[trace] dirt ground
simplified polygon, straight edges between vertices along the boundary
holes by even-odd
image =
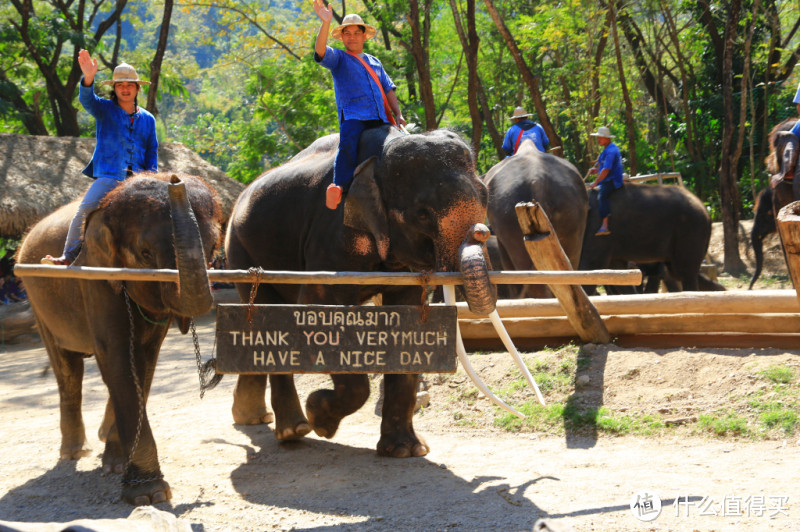
[[[800,530],[800,492],[797,488],[797,472],[800,468],[800,435],[759,440],[732,437],[718,438],[687,429],[662,432],[653,436],[613,436],[591,433],[505,432],[492,424],[496,408],[478,394],[461,369],[454,376],[427,376],[430,404],[415,416],[415,427],[432,448],[429,456],[413,459],[383,459],[375,454],[380,422],[376,409],[378,378],[367,406],[345,420],[331,441],[312,435],[297,443],[277,444],[269,425],[242,427],[233,425],[230,410],[234,377],[229,375],[201,401],[191,338],[171,329],[165,342],[147,409],[165,477],[172,487],[173,500],[157,505],[197,531],[324,530],[528,530],[542,517],[559,530],[718,530]],[[101,444],[96,437],[107,394],[95,364],[89,361],[84,382],[84,416],[94,453],[76,462],[59,462],[58,398],[53,374],[42,375],[47,356],[39,343],[0,346],[0,521],[27,523],[16,529],[51,521],[125,518],[133,508],[119,500],[119,478],[100,474]],[[725,407],[735,398],[764,386],[756,376],[761,369],[782,363],[800,373],[800,350],[750,349],[622,349],[610,344],[584,346],[589,363],[579,367],[572,401],[637,414],[657,413],[678,423]],[[471,353],[470,360],[492,389],[500,390],[512,380],[511,360],[505,353]],[[203,358],[211,356],[214,344],[213,314],[197,321]],[[324,375],[297,376],[301,399],[330,380]],[[652,517],[649,495],[658,495],[663,508],[657,519],[648,522],[635,516],[631,504],[640,501],[641,517]],[[530,368],[543,357],[560,356],[554,351],[523,354]],[[771,266],[768,257],[767,278],[781,278],[780,264]]]

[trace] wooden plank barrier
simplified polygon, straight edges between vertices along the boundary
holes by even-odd
[[[776,217],[776,222],[779,234],[783,247],[790,276],[798,298],[800,298],[800,201],[795,201],[784,206],[779,212]]]
[[[572,271],[572,264],[561,246],[547,215],[537,202],[517,203],[515,210],[523,235],[526,249],[535,267],[539,270],[553,270]],[[551,284],[547,285],[563,307],[570,325],[584,342],[606,343],[610,342],[610,335],[599,314],[580,285],[571,285],[567,286]]]

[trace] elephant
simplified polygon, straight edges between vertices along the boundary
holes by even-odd
[[[156,446],[145,409],[160,348],[174,317],[179,319],[184,333],[190,317],[209,312],[213,301],[205,268],[221,238],[221,208],[215,192],[200,178],[187,175],[141,174],[128,178],[108,194],[98,209],[89,214],[84,226],[84,244],[73,266],[160,269],[180,269],[179,283],[144,281],[91,280],[27,276],[24,284],[58,385],[61,421],[61,460],[78,459],[89,454],[81,408],[84,358],[94,355],[110,396],[98,436],[106,443],[102,458],[103,472],[122,473],[122,500],[135,505],[146,505],[170,500],[171,491],[160,470]],[[73,201],[36,223],[24,238],[17,256],[18,264],[39,264],[41,257],[61,250],[78,203]]]
[[[584,183],[576,168],[565,159],[539,151],[531,141],[525,140],[516,154],[505,159],[491,168],[483,178],[489,190],[488,215],[489,224],[498,239],[503,268],[510,270],[530,270],[535,269],[525,246],[522,233],[515,210],[515,205],[520,202],[538,202],[548,216],[560,243],[573,267],[578,267],[588,211],[588,198]],[[521,290],[520,297],[552,297],[545,285],[527,285]]]
[[[580,262],[580,270],[606,269],[615,264],[633,262],[640,264],[656,262],[664,262],[671,278],[680,282],[682,289],[695,291],[699,289],[700,267],[707,252],[711,231],[711,220],[706,208],[698,198],[681,187],[672,185],[636,185],[628,183],[611,195],[610,235],[601,236],[595,235],[601,223],[598,211],[596,189],[589,193],[589,211]],[[587,293],[595,294],[595,286],[586,286]]]
[[[773,202],[773,189],[768,187],[762,190],[758,195],[756,199],[754,211],[754,219],[750,234],[751,244],[753,249],[755,260],[755,268],[748,289],[751,290],[761,273],[763,266],[763,239],[768,235],[777,231]]]
[[[387,125],[365,130],[359,142],[359,164],[341,207],[336,210],[325,209],[325,187],[331,181],[338,134],[321,137],[282,166],[267,171],[242,192],[234,207],[224,241],[230,267],[240,269],[259,266],[271,270],[384,271],[459,271],[459,250],[467,234],[484,221],[488,191],[476,175],[472,150],[457,134],[443,129],[409,136]],[[332,374],[334,389],[318,389],[307,397],[304,416],[291,374],[270,374],[269,378],[276,439],[283,441],[297,440],[314,430],[317,435],[332,439],[342,419],[364,405],[370,392],[367,374]],[[412,420],[419,374],[385,374],[381,425],[377,451],[379,455],[402,458],[424,456],[430,449],[415,431]],[[424,294],[420,286],[298,285],[261,284],[253,301],[263,304],[361,304],[380,293],[384,305],[420,305]],[[232,409],[235,424],[270,423],[273,419],[265,404],[266,374],[238,375]],[[467,301],[493,296],[491,286],[485,284],[466,293]],[[242,301],[248,301],[250,288],[241,284],[237,286]]]

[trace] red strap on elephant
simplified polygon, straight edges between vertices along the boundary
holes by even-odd
[[[361,56],[349,51],[346,52],[358,60],[366,70],[378,87],[382,96],[386,117],[392,125],[397,125],[388,102],[388,100],[376,73]]]
[[[514,150],[514,154],[516,154],[520,142],[524,132],[520,127],[520,132],[515,143]]]

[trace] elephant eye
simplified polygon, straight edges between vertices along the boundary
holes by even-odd
[[[152,258],[152,254],[149,250],[145,249],[146,250],[142,250],[141,253],[142,258],[146,260],[150,260]]]
[[[431,218],[431,217],[427,209],[419,209],[417,212],[416,216],[419,221],[428,222]]]

